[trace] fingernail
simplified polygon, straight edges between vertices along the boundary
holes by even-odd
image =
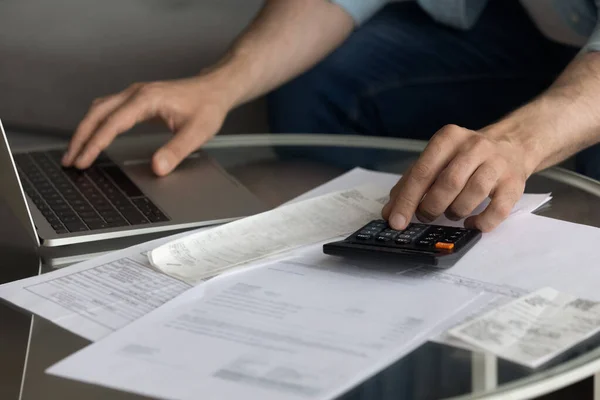
[[[466,219],[465,220],[463,224],[466,229],[472,229],[476,228],[475,223],[475,217],[470,217]]]
[[[167,159],[164,155],[160,154],[159,153],[156,157],[156,166],[158,170],[158,172],[162,174],[166,174],[169,170],[170,165]]]
[[[85,155],[80,156],[75,162],[75,164],[79,167],[84,167],[82,166],[86,165],[87,157],[87,155],[83,154]]]
[[[404,229],[406,224],[406,219],[403,215],[399,214],[395,214],[391,216],[390,220],[390,224],[393,228],[398,229]]]
[[[69,153],[67,152],[66,151],[62,158],[61,163],[64,165],[68,164],[69,158]]]
[[[433,221],[433,219],[427,216],[422,213],[417,212],[416,215],[416,216],[419,220],[420,221],[424,223],[429,223]]]
[[[448,219],[452,221],[458,221],[462,219],[461,217],[452,212],[449,211],[445,213],[445,214]]]

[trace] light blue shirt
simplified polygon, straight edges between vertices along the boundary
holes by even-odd
[[[548,11],[557,14],[561,22],[573,35],[587,38],[581,51],[600,51],[600,26],[597,21],[600,4],[600,0],[550,0],[547,5],[553,9]],[[474,25],[489,0],[415,0],[420,6],[438,22],[460,29],[468,29]],[[397,0],[329,0],[338,4],[348,12],[358,25],[362,24],[386,4]]]

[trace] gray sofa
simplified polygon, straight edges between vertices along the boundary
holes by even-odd
[[[261,0],[0,0],[0,117],[7,126],[49,130],[70,134],[94,98],[121,90],[133,82],[177,78],[191,75],[215,61],[235,37],[250,21],[262,4]],[[264,104],[260,99],[237,110],[230,115],[222,132],[266,132]],[[163,128],[143,126],[137,130],[154,130]]]

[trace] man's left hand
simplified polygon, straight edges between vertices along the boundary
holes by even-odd
[[[525,150],[519,143],[513,142],[506,137],[500,137],[466,129],[453,125],[447,125],[435,134],[417,161],[399,181],[390,192],[390,199],[381,213],[394,229],[405,229],[414,214],[423,222],[432,222],[444,213],[449,219],[458,220],[466,217],[465,226],[487,232],[492,230],[508,217],[513,207],[523,194],[526,180],[533,172]],[[468,217],[487,197],[492,200],[481,214]]]

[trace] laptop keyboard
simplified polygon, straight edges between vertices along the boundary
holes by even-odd
[[[98,159],[93,166],[84,171],[72,168],[68,169],[62,168],[60,162],[63,153],[59,151],[48,151],[14,155],[14,157],[24,190],[55,231],[57,233],[82,232],[101,229],[134,226],[169,221],[168,217],[149,199],[141,191],[124,173],[121,169],[103,154]]]

